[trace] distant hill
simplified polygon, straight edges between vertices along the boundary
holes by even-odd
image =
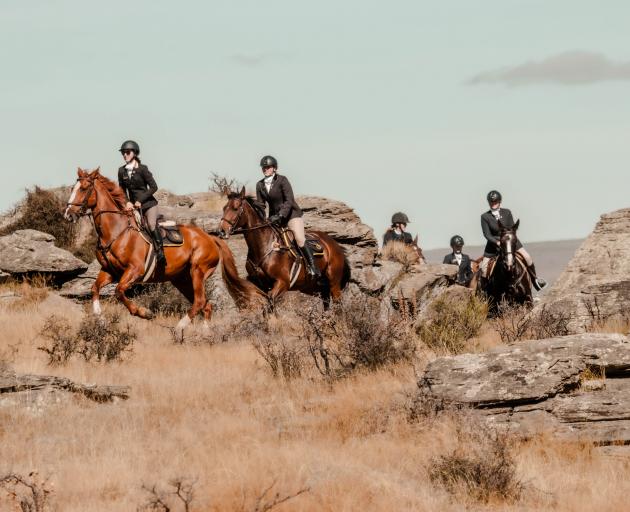
[[[557,279],[584,240],[580,239],[577,240],[570,240],[546,242],[537,242],[529,243],[525,246],[534,259],[538,274],[546,279],[550,285]],[[441,262],[445,254],[450,252],[449,248],[443,249],[435,249],[423,251],[425,256],[429,262]],[[483,246],[465,246],[464,251],[474,259],[482,255],[483,251]]]

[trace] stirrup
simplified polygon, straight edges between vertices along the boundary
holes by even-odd
[[[534,278],[533,281],[533,285],[536,290],[539,291],[543,290],[547,285],[547,283],[544,279],[540,278]]]

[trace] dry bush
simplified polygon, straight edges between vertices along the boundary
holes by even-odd
[[[67,222],[62,216],[66,205],[55,193],[36,186],[33,190],[27,190],[22,215],[18,220],[2,229],[0,235],[6,235],[18,230],[31,229],[47,233],[55,237],[57,246],[68,249],[72,246],[75,238],[75,225]]]
[[[501,338],[502,342],[509,344],[519,341],[526,340],[546,339],[558,336],[568,335],[570,316],[562,313],[554,313],[550,311],[544,305],[537,313],[533,313],[527,305],[511,305],[503,303],[499,305],[499,315],[495,320],[495,327]]]
[[[402,264],[405,269],[409,268],[410,266],[419,262],[420,258],[415,248],[402,242],[393,241],[387,244],[382,250],[381,255],[382,259],[387,260],[394,261]]]
[[[191,307],[190,302],[170,283],[155,283],[144,285],[141,290],[135,297],[140,305],[151,310],[155,313],[167,316],[176,316],[180,317],[187,313]]]
[[[454,354],[460,353],[465,349],[466,341],[475,336],[479,333],[487,317],[488,309],[488,302],[483,298],[473,294],[465,301],[455,301],[444,298],[438,298],[431,304],[430,319],[421,323],[417,327],[417,333],[425,344],[432,349]]]
[[[274,492],[272,490],[275,486],[277,482],[275,479],[270,485],[263,489],[256,499],[252,506],[248,507],[247,508],[244,502],[240,510],[250,510],[253,512],[267,512],[301,495],[310,491],[310,488],[304,487],[293,493],[287,494],[282,494],[278,491]]]
[[[104,317],[88,316],[84,318],[76,331],[72,329],[68,321],[64,318],[53,315],[47,319],[40,335],[50,341],[48,345],[37,347],[49,355],[49,365],[62,365],[68,362],[73,355],[79,354],[87,361],[109,362],[120,361],[133,352],[133,344],[137,338],[137,334],[132,330],[129,324],[121,325],[120,314],[116,313],[107,313]]]
[[[162,489],[156,484],[151,486],[143,485],[142,488],[148,495],[145,501],[137,508],[138,512],[171,512],[177,510],[188,512],[192,510],[191,506],[195,496],[195,487],[198,480],[187,478],[174,478],[168,482],[168,486],[166,490]]]
[[[231,192],[240,191],[244,184],[237,180],[233,178],[229,178],[213,172],[210,176],[211,183],[209,187],[210,191],[221,195],[226,196]]]
[[[253,345],[255,349],[268,365],[274,377],[281,377],[287,381],[301,376],[303,371],[304,363],[304,348],[297,343],[297,340],[288,341],[283,339],[279,340],[271,338],[264,338],[253,341]]]
[[[49,508],[52,491],[47,480],[40,478],[36,472],[32,472],[26,477],[14,472],[9,472],[0,477],[0,487],[6,494],[8,501],[18,506],[21,512],[46,512]],[[2,500],[0,500],[0,506],[2,506]],[[5,507],[1,510],[8,510]]]
[[[415,337],[409,323],[401,321],[400,317],[382,313],[379,300],[361,294],[353,296],[345,296],[342,302],[326,312],[321,311],[317,305],[302,314],[304,333],[312,360],[319,372],[327,378],[341,377],[358,368],[373,370],[388,364],[412,360],[416,352]]]
[[[459,423],[457,430],[457,448],[448,454],[433,458],[428,469],[429,477],[433,482],[441,485],[450,493],[455,494],[464,493],[476,500],[485,503],[494,500],[511,502],[519,499],[524,486],[517,476],[512,442],[507,435],[491,429],[469,419]]]
[[[32,274],[34,275],[24,277],[21,282],[16,281],[9,286],[16,294],[18,298],[9,304],[9,309],[16,311],[26,309],[35,305],[43,301],[48,295],[49,291],[48,286],[51,280],[42,274]]]
[[[89,234],[85,238],[81,243],[72,247],[71,251],[76,257],[89,264],[93,261],[96,256],[96,250],[98,239],[95,230],[90,230]]]

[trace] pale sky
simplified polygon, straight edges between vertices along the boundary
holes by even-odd
[[[444,247],[452,235],[459,232],[471,246],[483,242],[478,219],[490,188],[502,191],[505,205],[520,219],[523,242],[586,237],[601,213],[629,205],[630,119],[630,4],[626,1],[511,0],[369,1],[155,1],[2,0],[0,7],[0,55],[3,66],[0,84],[0,140],[3,186],[0,190],[0,209],[8,209],[29,186],[70,184],[78,167],[100,167],[111,178],[121,162],[117,149],[127,137],[139,141],[143,158],[161,187],[180,193],[206,190],[213,170],[253,184],[261,177],[257,162],[264,153],[275,155],[297,194],[322,195],[348,202],[380,236],[394,210],[406,211],[423,248]]]

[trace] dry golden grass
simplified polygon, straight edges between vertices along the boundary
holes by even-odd
[[[333,383],[320,378],[298,377],[288,382],[274,377],[252,346],[251,339],[235,339],[226,343],[174,345],[167,327],[177,320],[159,317],[151,323],[130,317],[129,321],[139,334],[131,360],[122,363],[98,364],[72,359],[65,367],[48,367],[46,355],[36,349],[42,341],[37,335],[50,314],[68,315],[68,308],[46,301],[15,310],[0,306],[1,347],[14,346],[9,363],[18,371],[63,375],[79,381],[131,385],[131,398],[123,403],[97,404],[78,397],[59,397],[59,402],[37,408],[0,404],[0,476],[11,471],[25,475],[35,470],[42,478],[49,477],[53,492],[52,501],[62,511],[131,511],[147,501],[142,485],[166,488],[173,478],[197,479],[191,511],[255,510],[262,503],[270,503],[276,492],[288,496],[309,489],[273,510],[335,511],[410,510],[420,511],[499,510],[624,510],[630,490],[630,467],[626,461],[603,457],[589,446],[565,445],[543,437],[514,447],[516,474],[525,487],[520,499],[513,503],[497,500],[481,505],[465,494],[452,495],[429,478],[430,461],[458,449],[466,451],[466,439],[456,434],[464,418],[449,414],[419,422],[408,421],[408,395],[416,389],[412,365],[396,364],[373,372],[361,371]],[[7,497],[0,492],[0,510],[11,510]],[[76,326],[81,321],[77,315],[68,318]],[[118,304],[108,304],[107,309],[121,309]],[[260,498],[272,484],[272,490]]]

